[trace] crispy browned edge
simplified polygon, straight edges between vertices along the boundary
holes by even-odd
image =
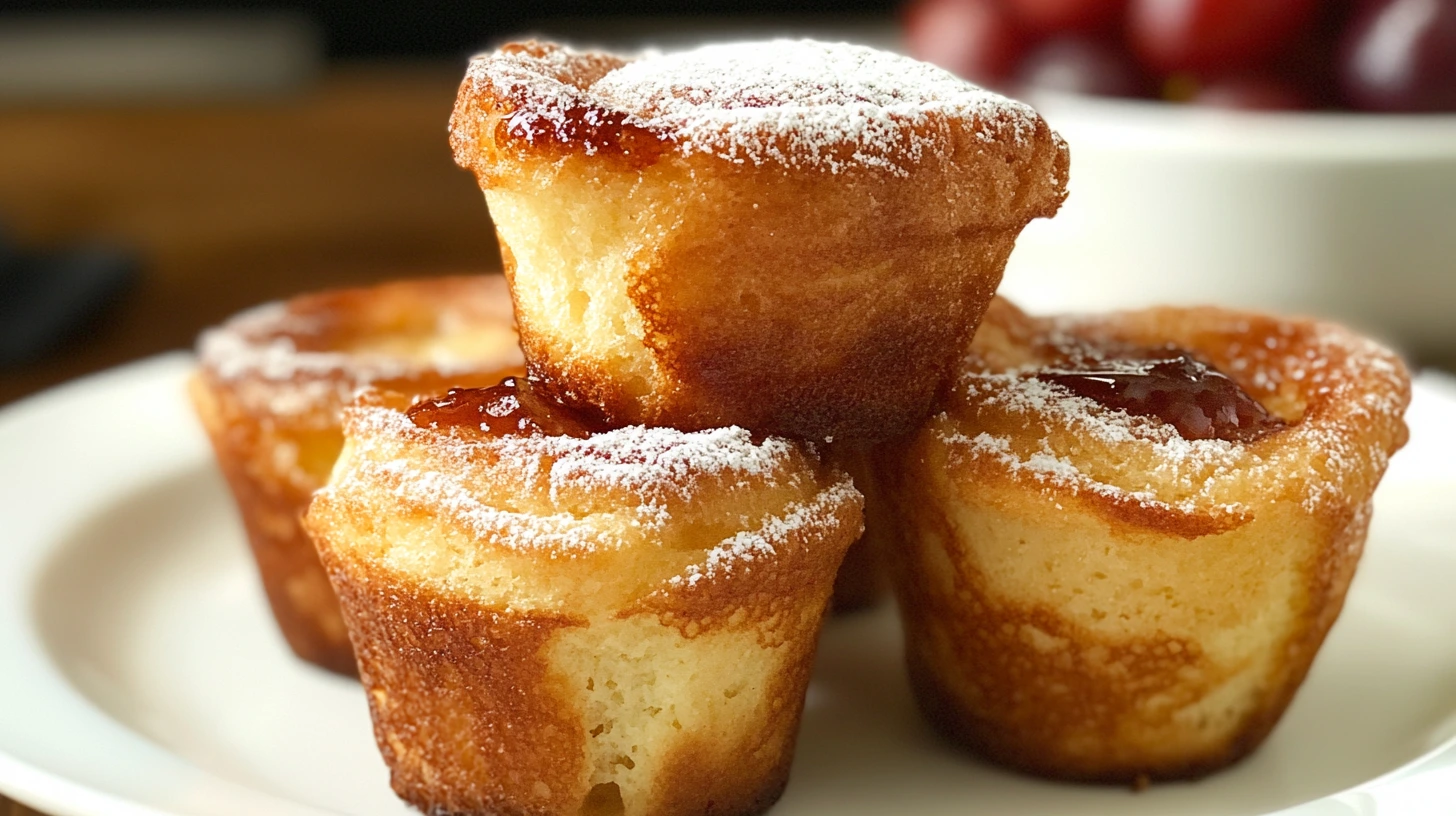
[[[345,614],[373,715],[376,739],[390,770],[394,792],[414,806],[431,814],[577,814],[582,804],[583,722],[573,709],[574,695],[556,685],[545,650],[554,631],[587,623],[574,615],[500,609],[424,586],[418,579],[363,560],[331,541],[316,519],[350,512],[327,492],[317,497],[307,519]],[[822,540],[803,530],[794,531],[773,561],[756,561],[751,577],[742,571],[702,582],[693,590],[658,591],[620,610],[618,618],[647,613],[690,638],[725,628],[756,629],[762,645],[790,644],[796,653],[769,696],[779,706],[771,732],[756,734],[704,734],[672,758],[648,816],[752,815],[771,807],[786,786],[821,623],[840,556],[860,524],[858,504],[837,509],[839,540]],[[548,780],[549,792],[536,789],[536,780]]]
[[[254,463],[263,447],[277,443],[276,434],[266,434],[246,411],[240,410],[225,388],[201,370],[189,381],[189,395],[212,445],[216,460],[236,504],[273,616],[288,645],[299,658],[339,674],[356,675],[355,659],[336,600],[311,542],[297,522],[312,496],[312,489],[262,473]],[[334,429],[338,446],[342,445],[341,431]]]
[[[323,484],[322,480],[305,483],[279,478],[271,453],[279,444],[290,443],[300,451],[327,456],[328,462],[308,463],[302,470],[328,469],[344,443],[338,415],[343,406],[331,398],[305,417],[288,418],[271,415],[242,397],[239,387],[266,388],[267,382],[254,379],[243,386],[217,378],[203,365],[188,380],[189,397],[213,449],[219,467],[237,507],[274,618],[289,647],[300,659],[345,676],[357,676],[357,663],[335,595],[314,546],[300,523],[315,490]],[[289,312],[321,317],[324,334],[300,339],[302,345],[317,348],[370,331],[366,313],[378,300],[400,297],[454,299],[468,297],[500,298],[502,319],[510,318],[506,289],[475,275],[404,281],[301,295],[286,302]],[[467,374],[459,384],[490,384]],[[419,383],[439,388],[427,375]],[[494,381],[498,371],[484,372],[485,379]]]
[[[637,169],[660,161],[681,164],[699,188],[713,188],[721,199],[754,203],[712,243],[692,242],[670,257],[655,257],[629,281],[629,295],[644,320],[645,340],[667,384],[645,398],[630,392],[612,372],[558,358],[551,338],[533,329],[529,315],[520,315],[522,338],[531,373],[556,398],[617,424],[663,425],[690,430],[738,425],[758,432],[810,439],[882,439],[910,432],[924,419],[993,295],[1016,237],[1032,218],[1053,216],[1064,198],[1070,158],[1065,143],[1040,117],[1024,140],[985,143],[971,123],[932,118],[922,129],[944,142],[944,154],[916,166],[905,181],[871,168],[825,172],[744,166],[706,155],[686,156],[649,145],[672,139],[623,122],[619,111],[590,110],[606,127],[553,126],[529,141],[511,132],[511,123],[543,113],[523,91],[466,76],[450,122],[456,158],[487,189],[536,165],[581,160]],[[877,303],[842,298],[835,263],[853,266],[863,257],[884,257],[894,268],[887,280],[913,284],[897,289],[872,284]],[[557,79],[582,88],[622,61],[609,54],[575,56]],[[920,235],[925,218],[896,218],[897,213],[923,213],[926,200],[954,200],[961,221]],[[1000,211],[992,213],[966,203],[969,191],[999,199]],[[848,235],[830,247],[785,236]],[[848,332],[853,341],[833,343],[834,365],[824,365],[827,338]],[[506,45],[503,50],[547,51],[549,43]],[[503,241],[506,274],[513,279],[516,263]],[[997,174],[1017,166],[1013,188]],[[675,285],[663,286],[662,269],[672,270]],[[764,220],[770,206],[777,211],[774,230]],[[569,123],[587,114],[577,110],[567,114]]]
[[[998,764],[1029,774],[1072,781],[1130,784],[1146,780],[1196,779],[1235,763],[1258,747],[1277,723],[1303,681],[1323,641],[1342,608],[1348,585],[1358,562],[1368,526],[1368,514],[1356,513],[1345,528],[1337,531],[1307,572],[1309,600],[1259,705],[1251,710],[1225,743],[1199,755],[1185,752],[1180,760],[1152,762],[1144,758],[1099,757],[1078,763],[1061,750],[1060,722],[1093,722],[1104,740],[1112,741],[1127,722],[1139,717],[1128,695],[1087,681],[1075,668],[1061,668],[1019,637],[1025,624],[1084,648],[1100,645],[1107,649],[1108,659],[1127,666],[1124,683],[1141,687],[1181,687],[1193,697],[1216,686],[1225,676],[1211,670],[1194,644],[1181,638],[1142,638],[1111,644],[1064,620],[1053,611],[1033,605],[978,604],[973,611],[905,584],[897,590],[906,633],[937,625],[952,631],[960,666],[969,668],[983,693],[989,691],[989,705],[1031,713],[1014,722],[978,717],[966,710],[938,680],[945,667],[935,668],[907,637],[907,668],[917,704],[929,723],[954,744]],[[961,563],[955,573],[955,593],[961,598],[987,598],[981,574]],[[926,502],[915,507],[946,542],[954,541],[955,527]],[[908,548],[902,568],[914,575],[919,548]],[[1071,689],[1063,695],[1044,694],[1049,677]],[[1204,682],[1192,687],[1180,671],[1200,668]]]
[[[788,309],[765,315],[735,331],[723,331],[725,324],[688,317],[702,310],[669,307],[639,287],[633,297],[646,320],[657,363],[669,384],[646,401],[628,391],[612,372],[564,362],[555,355],[552,338],[532,331],[529,318],[521,319],[522,343],[532,376],[557,398],[614,424],[631,423],[699,430],[736,425],[760,433],[810,439],[878,440],[911,432],[930,412],[936,395],[953,369],[956,353],[973,330],[995,290],[1018,230],[982,232],[962,256],[959,268],[971,281],[961,290],[934,301],[905,300],[894,308],[895,316],[859,326],[857,341],[831,366],[814,365],[822,351],[809,339],[830,329],[830,324],[855,319]],[[764,267],[760,261],[737,257],[725,262],[730,268]],[[502,243],[508,276],[515,267]],[[745,246],[733,255],[753,255]],[[798,371],[785,373],[796,358]]]
[[[956,525],[947,517],[946,497],[930,495],[912,476],[913,462],[928,462],[930,440],[916,436],[907,450],[877,448],[876,473],[897,515],[896,592],[907,637],[907,667],[918,706],[933,727],[952,742],[988,760],[1022,772],[1065,780],[1139,785],[1149,780],[1197,779],[1240,760],[1262,744],[1297,692],[1328,632],[1339,615],[1363,548],[1370,520],[1369,498],[1323,507],[1314,520],[1326,531],[1328,542],[1302,571],[1307,601],[1260,702],[1220,747],[1168,762],[1102,757],[1077,763],[1060,750],[1059,722],[1095,722],[1106,739],[1130,718],[1136,719],[1128,697],[1086,681],[1074,668],[1060,667],[1018,636],[1024,624],[1082,646],[1100,646],[1130,669],[1126,686],[1188,687],[1179,670],[1201,667],[1205,681],[1199,688],[1212,689],[1224,678],[1208,669],[1195,644],[1179,638],[1145,638],[1126,643],[1105,642],[1044,607],[987,602],[983,575],[955,552],[962,549]],[[1153,533],[1186,540],[1225,531],[1245,523],[1243,518],[1222,521],[1170,508],[1145,507],[1130,513],[1127,503],[1089,490],[1059,498],[1062,505],[1102,517],[1114,536]],[[960,672],[978,677],[977,688],[992,695],[989,706],[1032,714],[1013,723],[978,717],[963,708],[938,679],[947,668],[931,666],[916,639],[935,625],[951,630]],[[929,574],[920,561],[926,539],[941,541],[955,560],[952,597],[942,597],[916,576]],[[1046,325],[998,299],[994,318],[1014,342],[1037,342]],[[1233,312],[1209,307],[1177,310],[1165,308],[1130,315],[1167,311],[1195,326],[1224,322]],[[1302,422],[1344,409],[1317,393],[1304,393],[1307,406]],[[1122,317],[1114,313],[1086,323],[1092,333],[1116,338]],[[1048,676],[1075,691],[1061,695],[1044,694]],[[1194,346],[1193,351],[1209,353],[1224,370],[1235,374],[1223,354]],[[1276,319],[1250,313],[1253,324],[1266,330]],[[1409,402],[1409,378],[1401,367],[1402,399]],[[1307,334],[1317,327],[1312,321],[1296,321]],[[976,478],[995,479],[998,475],[983,467]],[[1278,434],[1252,444],[1279,445]],[[1395,435],[1395,450],[1406,442],[1403,430]]]

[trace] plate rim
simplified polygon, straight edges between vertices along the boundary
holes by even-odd
[[[266,805],[269,813],[293,816],[318,816],[336,812],[249,787],[217,775],[176,754],[107,714],[73,685],[32,630],[35,651],[23,656],[36,663],[59,684],[46,690],[104,720],[121,734],[124,742],[169,756],[186,771],[185,779],[199,785],[207,800],[244,794],[243,808],[226,807],[201,811],[162,806],[94,785],[16,755],[4,730],[0,728],[0,794],[54,816],[91,816],[95,814],[121,814],[125,816],[190,816],[197,813],[257,813],[256,806]],[[14,426],[46,411],[81,402],[100,390],[135,388],[145,391],[175,388],[181,404],[181,389],[195,362],[191,352],[175,351],[152,356],[71,380],[0,408],[0,440]],[[1455,734],[1416,757],[1381,774],[1325,796],[1264,814],[1268,816],[1291,816],[1356,797],[1376,804],[1381,801],[1381,791],[1398,788],[1403,781],[1423,777],[1434,780],[1437,788],[1456,797],[1456,738]],[[12,539],[10,556],[0,561],[0,589],[14,582],[17,590],[8,601],[0,591],[0,644],[8,627],[34,629],[34,621],[17,612],[34,612],[37,580],[67,537],[54,535],[48,540],[26,541],[23,533]],[[1444,403],[1445,414],[1456,415],[1456,380],[1439,373],[1417,376],[1413,390],[1425,401]],[[114,498],[139,479],[112,483],[101,494]],[[0,690],[25,691],[26,685],[0,675]],[[178,463],[176,449],[159,459],[158,466]],[[0,449],[0,469],[17,454]],[[196,443],[179,440],[179,448]],[[1433,474],[1414,483],[1437,479]],[[77,499],[83,510],[90,507]]]

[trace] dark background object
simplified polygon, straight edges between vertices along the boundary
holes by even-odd
[[[767,0],[705,0],[689,3],[660,0],[619,0],[615,2],[586,2],[582,0],[534,0],[530,2],[504,2],[500,0],[473,0],[423,3],[404,0],[304,0],[300,2],[179,2],[175,0],[134,0],[130,2],[103,2],[99,0],[6,0],[0,19],[6,14],[113,13],[132,11],[190,12],[288,11],[306,15],[322,30],[330,59],[398,57],[459,57],[498,37],[527,31],[560,18],[602,17],[804,15],[809,14],[892,13],[899,3],[889,0],[802,0],[795,2]]]
[[[121,295],[134,280],[138,266],[133,255],[119,248],[97,245],[79,245],[52,252],[23,252],[8,244],[0,232],[0,370],[34,360],[81,332]]]

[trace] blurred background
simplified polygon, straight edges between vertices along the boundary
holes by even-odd
[[[393,0],[290,2],[8,2],[0,4],[0,404],[79,375],[160,351],[189,347],[199,330],[248,305],[309,290],[398,278],[500,268],[483,200],[470,175],[453,166],[445,125],[469,54],[504,39],[528,33],[607,41],[687,36],[730,25],[750,31],[865,29],[893,35],[892,2],[831,3],[697,2],[690,11],[669,2],[412,2]]]
[[[500,269],[491,227],[474,180],[451,162],[444,127],[469,53],[526,33],[627,48],[749,36],[803,34],[901,49],[1035,102],[1073,146],[1073,196],[1059,218],[1028,229],[1008,271],[1006,290],[1035,309],[1073,309],[1202,299],[1326,314],[1367,326],[1427,362],[1456,361],[1456,0],[957,0],[798,2],[403,2],[8,2],[0,6],[0,404],[81,374],[191,343],[199,330],[249,305],[310,290],[407,277]]]

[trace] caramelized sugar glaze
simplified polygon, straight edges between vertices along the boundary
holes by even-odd
[[[582,439],[611,429],[572,409],[536,392],[525,378],[507,377],[495,385],[482,388],[453,388],[441,397],[423,399],[406,410],[406,414],[415,425],[424,428],[472,428],[491,436],[560,436]]]
[[[1405,443],[1409,377],[1394,354],[1338,326],[1216,309],[1156,309],[1083,318],[1032,318],[999,299],[988,312],[943,410],[897,449],[877,448],[875,476],[895,520],[899,557],[892,562],[913,687],[930,721],[954,741],[997,762],[1044,776],[1117,782],[1197,776],[1231,763],[1258,746],[1286,708],[1340,609],[1368,529],[1371,496],[1391,454]]]
[[[883,438],[907,431],[923,418],[998,283],[1015,236],[1029,220],[1054,214],[1063,197],[1068,159],[1065,143],[1030,108],[979,89],[929,65],[857,46],[788,41],[710,46],[678,54],[623,57],[539,43],[512,44],[472,60],[450,123],[456,161],[475,173],[489,204],[515,297],[530,374],[554,398],[617,423],[696,429],[731,426],[803,438]]]
[[[474,144],[529,146],[530,151],[554,151],[562,155],[584,153],[634,169],[645,167],[657,161],[673,147],[671,136],[639,125],[627,111],[607,109],[583,96],[552,106],[541,106],[533,96],[527,83],[509,85],[500,114],[485,118],[486,126],[494,129],[493,133],[475,135],[463,130],[460,139],[475,137]],[[620,56],[598,53],[574,55],[576,59],[562,60],[565,54],[559,47],[544,43],[530,42],[504,45],[499,53],[523,58],[523,62],[552,66],[544,72],[556,80],[573,88],[585,89],[611,71],[627,64],[628,60]]]
[[[274,615],[291,648],[304,659],[343,674],[355,673],[354,658],[334,595],[299,520],[315,489],[323,485],[344,443],[339,414],[356,392],[367,386],[381,386],[412,395],[438,394],[455,385],[489,385],[522,371],[507,288],[501,278],[473,277],[414,281],[308,295],[250,310],[203,334],[197,346],[201,365],[190,392],[240,511]]]

